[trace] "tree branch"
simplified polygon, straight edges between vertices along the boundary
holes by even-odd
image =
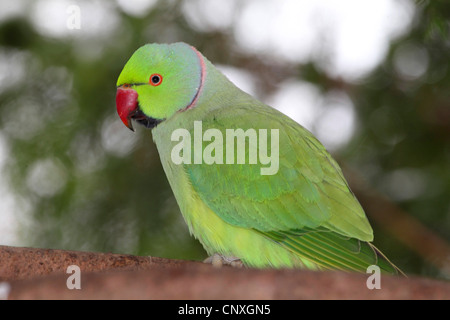
[[[154,257],[147,257],[119,254],[87,252],[30,248],[0,246],[0,281],[5,281],[29,279],[52,274],[65,274],[67,267],[71,265],[78,265],[83,272],[93,272],[113,270],[146,270],[155,266],[176,268],[187,263],[198,263],[179,260],[169,259]]]
[[[7,298],[12,299],[450,299],[450,283],[422,278],[407,278],[388,276],[381,276],[381,290],[369,290],[366,285],[369,275],[338,272],[318,272],[299,270],[272,270],[239,269],[227,267],[217,268],[197,262],[115,254],[11,247],[0,246],[0,278],[3,283],[3,288],[9,287]],[[65,284],[70,274],[66,274],[66,270],[69,265],[78,265],[81,270],[81,289],[69,290]]]

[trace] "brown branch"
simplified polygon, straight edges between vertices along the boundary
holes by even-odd
[[[114,270],[142,270],[149,269],[156,266],[161,267],[179,267],[189,262],[188,261],[169,259],[154,257],[146,257],[129,255],[106,253],[85,252],[60,250],[14,247],[0,246],[0,281],[23,280],[53,274],[65,274],[67,267],[71,265],[77,265],[85,272],[92,272]]]
[[[381,276],[381,290],[369,290],[366,286],[368,275],[337,272],[317,272],[297,270],[265,270],[225,268],[218,269],[201,263],[158,258],[111,254],[7,247],[0,247],[0,279],[10,286],[8,299],[450,299],[450,284],[430,279]],[[69,275],[65,273],[67,266],[74,264],[81,268],[81,289],[69,290],[65,284]]]

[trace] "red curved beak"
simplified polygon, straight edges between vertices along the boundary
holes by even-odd
[[[131,130],[134,131],[131,120],[133,115],[138,111],[138,103],[137,101],[138,95],[136,91],[132,89],[126,89],[122,87],[118,87],[116,95],[116,105],[118,114],[123,123]]]

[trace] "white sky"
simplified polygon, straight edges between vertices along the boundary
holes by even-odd
[[[305,63],[312,60],[325,72],[334,77],[340,77],[348,81],[357,81],[367,75],[384,60],[390,42],[408,31],[414,14],[413,0],[246,0],[191,0],[183,2],[183,12],[188,22],[199,31],[227,29],[231,31],[237,46],[246,52],[264,55],[271,59]],[[41,0],[35,1],[17,0],[1,6],[0,21],[30,11],[32,22],[39,32],[49,37],[58,38],[73,37],[79,41],[90,41],[89,50],[79,50],[87,59],[105,54],[96,39],[102,37],[111,37],[120,29],[121,21],[116,11],[116,5],[130,15],[143,16],[157,4],[157,0],[118,0],[114,1],[98,0],[89,1],[77,0]],[[354,105],[345,93],[337,91],[322,95],[313,84],[287,78],[279,87],[278,91],[266,101],[309,129],[332,151],[338,149],[349,141],[356,128]],[[0,214],[0,244],[20,245],[16,230],[17,201],[8,190],[4,180],[0,180],[0,199],[3,208]],[[425,72],[428,62],[428,56],[419,45],[411,44],[397,52],[395,68],[402,77],[413,79],[419,77]],[[253,76],[247,72],[230,66],[220,66],[221,70],[236,84],[251,94],[256,92]],[[28,181],[32,189],[36,186],[34,182],[39,176],[54,168],[61,170],[60,176],[64,178],[64,169],[56,159],[48,159],[33,166]],[[74,4],[80,6],[81,18],[81,30],[71,30],[67,28],[67,8]],[[7,59],[13,63],[18,59],[7,55],[0,50],[0,84],[14,76],[13,64],[1,63]],[[129,150],[105,138],[112,125],[105,122],[101,144],[105,150],[119,155],[126,154]],[[0,171],[7,155],[8,146],[0,131]],[[52,185],[46,185],[43,189],[46,193],[57,192],[61,183],[57,181]]]

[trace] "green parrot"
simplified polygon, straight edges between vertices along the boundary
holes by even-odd
[[[240,90],[218,70],[196,48],[184,43],[168,44],[147,44],[138,49],[125,65],[117,81],[116,105],[120,120],[133,131],[132,120],[152,130],[152,136],[158,150],[163,167],[177,202],[190,231],[201,243],[209,255],[218,255],[226,262],[238,260],[245,266],[260,268],[301,268],[315,270],[329,269],[362,272],[372,265],[378,265],[382,272],[395,274],[401,271],[386,258],[373,244],[373,231],[362,208],[347,184],[340,168],[321,143],[307,130],[287,116]]]

